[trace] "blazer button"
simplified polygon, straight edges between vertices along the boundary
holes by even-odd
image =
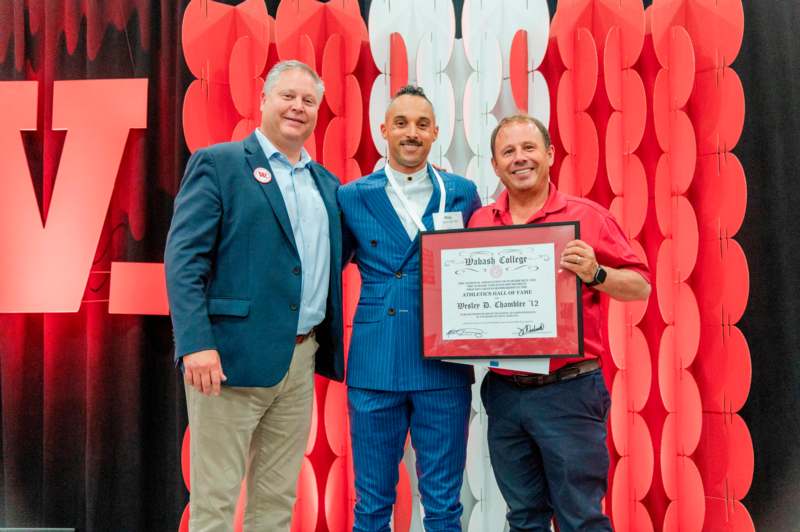
[[[395,277],[399,279],[403,277],[402,271],[398,271],[395,273]]]
[[[298,309],[298,305],[293,303],[289,305],[290,310],[295,311],[299,310]]]
[[[299,275],[301,271],[300,267],[296,266],[292,269],[292,273],[295,275]]]
[[[376,247],[377,245],[377,240],[372,240],[371,239],[370,244],[372,247]]]
[[[396,313],[395,309],[393,308],[389,308],[387,312],[389,316],[394,316]]]

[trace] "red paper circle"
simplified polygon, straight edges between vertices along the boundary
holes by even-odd
[[[363,124],[363,104],[360,85],[357,78],[353,75],[349,75],[345,77],[345,99],[344,116],[346,120],[345,137],[345,151],[349,157],[354,157],[360,144]]]
[[[189,532],[189,528],[190,508],[189,504],[187,503],[182,513],[181,518],[179,524],[178,532]]]
[[[668,72],[665,67],[657,72],[653,86],[652,103],[653,125],[658,145],[662,151],[668,151],[669,147],[669,139],[670,117],[672,113],[676,112],[676,108],[672,106],[669,89],[669,81]]]
[[[652,483],[654,468],[654,451],[649,429],[643,417],[634,412],[629,418],[630,427],[629,456],[631,467],[631,483],[634,499],[640,500],[646,496]]]
[[[314,391],[312,399],[312,409],[310,427],[304,455],[309,455],[313,451],[316,441],[319,422],[319,416],[318,412],[319,408],[317,403],[320,396],[320,388],[324,385],[324,381],[320,377],[315,377],[315,382]]]
[[[706,496],[712,497],[726,498],[726,477],[730,460],[727,432],[726,416],[720,413],[704,413],[703,418],[703,426],[700,441],[693,458],[701,473]]]
[[[656,97],[654,100],[654,122],[659,143],[663,151],[668,152],[669,157],[666,162],[669,173],[669,181],[672,185],[671,190],[678,194],[684,194],[693,178],[695,170],[697,157],[697,148],[694,128],[686,113],[680,110],[668,112],[666,116],[659,117]],[[668,154],[665,153],[662,158]]]
[[[622,63],[623,61],[621,48],[622,44],[621,28],[617,26],[613,26],[607,33],[603,53],[603,72],[607,97],[612,108],[619,111],[623,106],[622,74],[623,68]]]
[[[729,496],[736,499],[742,499],[747,495],[752,484],[754,469],[754,449],[752,439],[748,427],[742,418],[738,414],[729,417],[730,421],[728,435],[729,454],[730,458],[728,465],[728,484]]]
[[[702,482],[697,467],[689,457],[677,457],[677,499],[673,500],[668,507],[665,515],[663,527],[663,532],[701,532],[703,525],[705,510],[705,500]]]
[[[637,149],[641,142],[644,134],[647,111],[647,102],[644,85],[639,73],[632,69],[624,69],[622,73],[622,106],[621,110],[623,114],[623,145],[624,153],[631,153]]]
[[[325,397],[324,410],[324,422],[325,432],[329,446],[335,455],[340,456],[344,456],[348,450],[348,438],[349,426],[347,414],[347,386],[339,382],[330,381]]]
[[[678,464],[677,419],[675,413],[668,413],[664,421],[661,437],[660,456],[660,462],[662,482],[666,496],[671,500],[677,499],[678,495],[678,477],[677,464]]]
[[[676,403],[675,397],[677,386],[677,381],[680,369],[675,350],[675,327],[669,324],[664,330],[661,337],[659,345],[658,364],[658,381],[659,391],[663,405],[668,412],[674,412]]]
[[[692,285],[695,290],[703,324],[714,325],[719,325],[723,323],[723,294],[725,290],[723,268],[723,251],[724,241],[716,240],[703,241],[699,249],[697,263],[692,279]]]
[[[695,60],[692,40],[685,28],[681,26],[672,26],[669,31],[670,46],[669,51],[669,62],[667,66],[668,83],[670,98],[670,109],[678,109],[684,107],[687,103],[693,88],[695,76]]]
[[[678,362],[682,368],[688,368],[694,361],[698,350],[700,335],[700,319],[699,308],[692,289],[687,283],[680,283],[676,293],[675,322],[674,320],[676,340],[675,345]]]
[[[609,183],[612,192],[618,196],[622,195],[624,190],[624,182],[625,162],[626,158],[623,152],[622,115],[619,111],[614,111],[609,117],[606,128],[605,147],[606,170]]]
[[[662,196],[658,196],[656,203],[656,211],[659,225],[665,237],[672,240],[672,259],[673,277],[676,282],[682,282],[688,279],[695,267],[698,254],[699,234],[696,217],[693,209],[686,196],[670,196],[668,203],[662,200]]]
[[[632,414],[628,393],[628,381],[625,377],[623,370],[616,372],[611,387],[611,403],[609,419],[612,439],[617,453],[621,456],[629,455],[630,427],[629,418]]]
[[[575,167],[578,178],[580,196],[585,196],[590,192],[596,179],[598,169],[599,157],[599,143],[597,130],[591,117],[588,113],[580,112],[575,115],[576,123],[576,144],[575,151],[571,154],[575,159]]]
[[[255,128],[259,126],[259,122],[247,118],[243,118],[238,122],[231,135],[230,141],[241,141],[254,132]]]
[[[190,458],[190,429],[187,425],[182,441],[181,450],[181,468],[182,478],[186,487],[187,491],[191,492]]]
[[[744,29],[744,19],[743,6],[741,0],[698,0],[692,3],[692,8],[687,13],[686,25],[689,32],[693,37],[698,71],[718,68],[732,64],[741,47]]]
[[[346,73],[344,67],[344,59],[343,50],[345,45],[343,36],[339,34],[333,34],[328,39],[324,46],[322,58],[322,77],[325,83],[325,101],[331,110],[336,115],[344,115],[344,100],[346,92],[344,85],[344,77]]]
[[[737,412],[744,407],[749,393],[752,379],[752,363],[748,343],[741,331],[736,326],[726,327],[729,334],[726,339],[726,352],[727,356],[726,365],[725,395],[727,399],[726,411]]]
[[[260,118],[260,97],[263,87],[263,81],[259,76],[264,64],[256,65],[258,59],[254,50],[253,40],[248,37],[242,37],[237,40],[232,49],[229,61],[229,79],[231,98],[236,110],[241,116],[249,118]]]
[[[189,85],[184,96],[182,114],[182,119],[184,138],[188,149],[192,153],[203,147],[207,146],[211,143],[207,119],[207,108],[205,100],[205,87],[203,82],[196,80]]]
[[[598,69],[598,52],[594,38],[589,30],[585,28],[578,28],[575,33],[575,62],[574,66],[575,78],[575,94],[576,100],[575,104],[578,111],[586,110],[592,102],[597,87]]]
[[[597,35],[605,36],[612,28],[619,27],[621,36],[620,52],[622,57],[621,62],[623,68],[628,68],[634,65],[641,52],[645,34],[645,25],[644,4],[638,0],[599,0],[594,7],[594,16],[592,22],[593,28]]]
[[[291,532],[302,532],[316,529],[319,507],[319,497],[316,479],[312,464],[308,458],[304,457],[298,481],[297,490],[297,496],[292,514]]]
[[[646,11],[650,18],[650,24],[653,46],[654,51],[660,65],[666,69],[670,63],[670,50],[672,42],[672,34],[671,29],[674,27],[684,25],[683,16],[685,12],[685,4],[678,2],[656,2]]]
[[[623,456],[617,461],[613,474],[613,481],[611,485],[611,505],[614,527],[614,529],[620,532],[630,530],[631,519],[630,518],[631,509],[636,501],[632,487],[631,476],[631,465],[629,457]]]
[[[510,85],[515,104],[517,109],[528,110],[528,61],[527,34],[526,30],[521,29],[516,31],[512,40],[510,50],[509,63]]]
[[[697,447],[700,437],[702,425],[702,405],[698,389],[693,377],[687,370],[681,370],[677,381],[676,408],[677,431],[678,445],[677,450],[680,455],[691,455]]]
[[[412,495],[409,475],[404,463],[401,462],[399,469],[399,480],[396,489],[396,502],[393,509],[393,520],[394,530],[404,531],[409,530],[411,522],[413,498]]]
[[[745,108],[744,93],[740,78],[731,68],[698,73],[693,93],[689,103],[689,109],[697,134],[698,154],[711,154],[733,150],[743,130]]]
[[[633,154],[625,157],[624,193],[613,200],[609,209],[620,224],[628,238],[632,238],[639,234],[645,222],[648,205],[648,194],[647,181],[643,165],[637,155]]]
[[[628,344],[626,359],[627,359],[626,378],[628,382],[628,391],[631,408],[635,411],[640,411],[644,408],[650,393],[653,379],[651,358],[649,348],[644,333],[637,326],[631,329],[632,334]]]
[[[677,281],[675,276],[674,257],[674,244],[671,238],[666,238],[660,244],[657,255],[655,271],[655,278],[656,298],[661,316],[663,321],[668,324],[674,324],[674,310],[676,297],[675,293]]]
[[[747,189],[744,169],[735,154],[731,153],[705,155],[698,158],[697,172],[689,195],[697,213],[701,241],[720,238],[733,238],[740,228],[745,214],[747,199]]]
[[[570,70],[565,70],[558,83],[556,104],[557,108],[557,118],[559,135],[563,148],[566,153],[572,153],[575,151],[576,137],[576,121],[575,117],[577,110],[575,99],[575,76],[574,72]]]
[[[726,385],[726,379],[720,378],[720,373],[727,373],[728,362],[725,346],[728,340],[723,338],[725,330],[721,324],[702,324],[701,333],[697,356],[692,366],[692,372],[697,382],[702,398],[704,412],[722,412],[724,408],[724,392]]]
[[[723,298],[723,319],[726,324],[735,324],[740,320],[746,307],[749,293],[749,270],[744,252],[736,240],[728,239],[723,242],[723,254],[722,261],[724,266],[722,271],[724,287]]]
[[[344,117],[336,116],[329,122],[325,131],[322,149],[322,161],[324,166],[332,173],[339,176],[344,174],[346,170],[345,163],[347,156],[345,149],[345,137],[346,121]]]
[[[705,530],[724,532],[755,532],[754,524],[745,506],[740,502],[736,500],[728,501],[730,500],[707,498],[704,526]]]
[[[325,484],[324,507],[326,524],[330,532],[347,532],[353,529],[353,509],[355,501],[352,475],[348,476],[348,467],[349,457],[343,456],[337,456],[331,465]]]
[[[184,12],[181,28],[181,40],[184,58],[191,73],[198,79],[213,80],[217,82],[227,82],[228,59],[233,42],[230,37],[235,15],[233,7],[214,2],[209,2],[201,0],[194,0],[189,3]]]

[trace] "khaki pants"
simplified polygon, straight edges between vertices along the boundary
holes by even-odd
[[[220,396],[205,396],[190,385],[185,385],[190,431],[190,517],[189,528],[191,532],[229,531],[233,529],[234,514],[243,478],[246,472],[247,501],[244,522],[244,531],[289,531],[297,481],[309,433],[313,396],[314,355],[318,346],[316,340],[312,337],[295,347],[289,370],[281,382],[271,388],[249,387],[222,387]]]

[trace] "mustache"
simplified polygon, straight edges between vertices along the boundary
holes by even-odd
[[[400,142],[400,145],[422,146],[422,142],[417,140],[409,139]]]

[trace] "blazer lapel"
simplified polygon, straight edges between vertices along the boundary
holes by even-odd
[[[428,176],[432,183],[433,187],[433,191],[430,199],[422,217],[422,221],[423,223],[429,231],[434,230],[433,215],[434,212],[438,212],[440,197],[440,192],[438,182],[432,172],[432,167],[428,163]],[[449,190],[447,196],[450,196]],[[444,186],[448,186],[446,182]],[[444,177],[441,178],[444,182]]]
[[[357,186],[360,195],[366,207],[372,214],[375,219],[391,234],[392,238],[401,246],[406,246],[411,243],[407,233],[388,197],[385,188],[387,184],[387,178],[385,173],[381,170],[367,179],[357,182]]]
[[[283,198],[271,167],[262,148],[257,139],[255,133],[253,133],[242,141],[246,152],[246,158],[251,170],[261,167],[267,169],[274,177],[267,183],[258,185],[259,186],[272,208],[286,237],[297,253],[297,248],[287,210]]]
[[[433,191],[430,199],[422,217],[422,221],[428,231],[432,231],[435,229],[433,221],[433,213],[439,210],[440,192],[438,182],[432,172],[432,167],[428,163],[428,175],[433,185]],[[418,249],[419,234],[418,234],[407,250],[403,262],[404,263],[416,253]],[[452,199],[452,194],[448,187],[447,191],[447,197]],[[448,183],[444,176],[441,177],[447,189]],[[447,210],[446,206],[445,204],[445,210]]]

